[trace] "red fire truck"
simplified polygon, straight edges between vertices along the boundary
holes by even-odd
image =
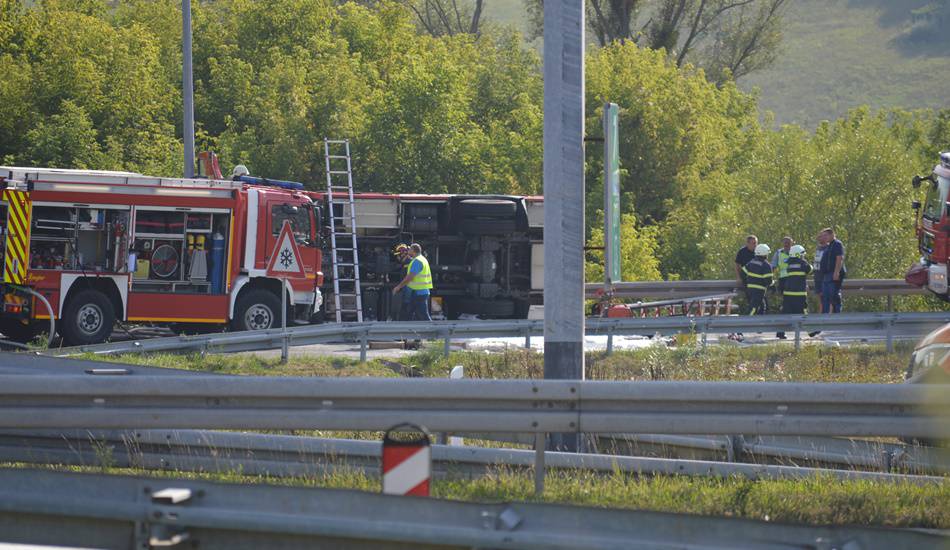
[[[942,152],[940,156],[940,162],[929,176],[914,176],[913,185],[916,189],[925,183],[927,192],[923,205],[918,201],[913,201],[916,217],[916,231],[919,249],[922,255],[920,263],[914,265],[908,273],[906,279],[909,283],[926,288],[945,300],[950,301],[948,293],[948,260],[950,260],[950,152]]]
[[[353,202],[335,200],[329,213],[326,193],[306,192],[301,184],[238,175],[232,181],[221,177],[213,156],[203,155],[199,164],[204,177],[193,179],[159,178],[134,173],[36,168],[0,167],[0,244],[4,261],[3,298],[0,332],[8,339],[26,342],[45,329],[50,315],[36,293],[49,302],[59,332],[68,346],[107,341],[116,322],[163,324],[186,330],[218,329],[245,330],[280,327],[281,286],[288,305],[288,318],[298,322],[322,322],[333,309],[323,297],[332,292],[327,216],[337,216],[338,224],[349,219],[341,210],[355,209],[360,273],[356,280],[362,291],[362,319],[388,320],[399,307],[389,291],[405,274],[390,252],[397,242],[421,242],[434,273],[433,311],[443,316],[524,317],[530,305],[540,303],[543,283],[541,237],[542,204],[541,198],[358,194]],[[267,276],[266,270],[285,220],[290,223],[305,274],[285,281]],[[339,277],[353,276],[343,267]]]

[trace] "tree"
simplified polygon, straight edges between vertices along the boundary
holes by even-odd
[[[26,138],[27,147],[20,155],[19,161],[25,165],[49,166],[84,169],[103,169],[108,161],[101,151],[97,138],[97,133],[90,118],[83,108],[70,100],[64,100],[61,112],[53,115],[41,122],[27,133]]]
[[[658,280],[661,278],[659,267],[657,233],[657,227],[638,227],[635,214],[622,214],[621,219],[620,237],[621,253],[621,276],[624,281]],[[585,264],[585,277],[588,282],[599,282],[604,280],[604,250],[593,250],[587,253],[588,258]],[[603,212],[598,210],[587,246],[595,248],[604,246]]]
[[[428,34],[435,37],[460,34],[480,35],[484,0],[406,0],[406,4],[415,15],[417,24]]]
[[[789,0],[587,0],[587,18],[589,29],[601,47],[616,42],[625,43],[630,41],[647,48],[665,51],[681,68],[688,63],[705,68],[706,74],[717,83],[730,79],[736,79],[773,64],[781,39],[781,18]],[[542,0],[526,0],[533,37],[540,36],[543,22]]]

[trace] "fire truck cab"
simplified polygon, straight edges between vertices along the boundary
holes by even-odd
[[[289,318],[309,320],[322,306],[322,256],[318,234],[321,212],[300,184],[255,179],[255,184],[218,178],[196,179],[159,178],[124,172],[0,167],[0,246],[4,263],[0,330],[9,340],[30,341],[52,314],[57,320],[57,329],[68,346],[106,341],[116,321],[178,324],[194,328],[230,326],[237,330],[280,327],[281,291],[286,293]],[[304,275],[282,280],[265,276],[267,264],[285,220],[290,223]],[[44,296],[53,311],[48,311],[36,294]]]
[[[936,295],[950,302],[948,294],[948,259],[950,259],[950,152],[941,152],[940,162],[929,176],[915,176],[912,181],[914,188],[926,185],[926,196],[923,204],[917,200],[912,203],[916,217],[916,231],[919,249],[922,255],[920,263],[912,267],[906,278],[908,282],[917,286],[925,286]]]

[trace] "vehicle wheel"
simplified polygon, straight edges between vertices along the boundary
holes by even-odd
[[[503,235],[512,233],[516,231],[516,222],[512,219],[463,219],[459,224],[459,229],[462,233],[472,235]]]
[[[515,312],[515,304],[513,300],[506,299],[494,300],[485,300],[469,298],[463,298],[456,301],[454,309],[459,313],[465,313],[495,317],[511,317]]]
[[[517,211],[517,204],[512,201],[493,199],[466,199],[459,202],[459,213],[464,218],[510,218],[514,217]]]
[[[65,306],[61,322],[63,339],[66,344],[71,346],[93,344],[104,342],[111,335],[115,320],[115,315],[112,302],[101,292],[89,289],[81,291],[74,295]]]
[[[231,323],[232,329],[237,331],[256,330],[261,330],[281,327],[280,309],[281,305],[279,297],[268,291],[260,289],[244,292],[237,300],[234,316]]]
[[[23,344],[31,342],[39,333],[36,326],[31,323],[25,324],[15,319],[5,319],[0,321],[0,332],[3,336],[0,339],[4,339]]]

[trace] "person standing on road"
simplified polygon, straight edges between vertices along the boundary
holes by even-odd
[[[749,315],[765,314],[767,310],[765,295],[768,288],[772,286],[772,267],[768,260],[770,249],[767,244],[760,244],[755,247],[754,253],[755,257],[743,267],[742,273],[750,308]]]
[[[823,243],[824,242],[820,231],[815,241],[817,244],[813,262],[814,270],[814,290],[818,299],[819,313],[825,313],[821,299],[822,295],[822,273],[820,267],[824,251],[827,249],[827,245]]]
[[[429,310],[429,302],[430,292],[433,287],[431,270],[428,261],[422,254],[422,247],[417,243],[412,243],[410,247],[410,255],[412,259],[406,276],[393,290],[393,294],[398,293],[402,288],[407,286],[412,292],[410,307],[410,320],[420,320],[431,321]]]
[[[841,287],[847,272],[844,264],[845,256],[845,250],[842,242],[836,238],[834,230],[830,228],[824,228],[821,233],[822,242],[827,246],[821,257],[820,270],[822,274],[822,308],[824,313],[840,313],[842,308]]]
[[[399,312],[397,318],[398,321],[406,321],[410,320],[411,314],[411,304],[412,290],[405,286],[400,292],[399,298],[400,306]],[[399,243],[393,250],[393,254],[402,267],[401,272],[404,276],[409,273],[409,269],[411,261],[410,250],[409,246],[403,243]]]
[[[785,280],[787,276],[787,263],[790,257],[790,250],[795,243],[791,237],[787,236],[782,239],[782,248],[776,251],[772,258],[772,268],[777,278],[777,289],[778,293],[782,293],[784,288]]]
[[[746,239],[746,244],[737,251],[735,258],[735,270],[737,282],[740,288],[744,288],[746,283],[742,269],[751,261],[755,258],[755,250],[758,243],[758,238],[754,235],[748,235]],[[743,309],[743,313],[747,313],[751,309],[751,305],[747,304]]]
[[[800,245],[795,245],[790,248],[787,263],[787,271],[782,301],[782,314],[805,314],[807,306],[807,275],[812,271],[812,267],[805,259],[805,248]],[[777,332],[777,338],[786,339],[784,332]]]

